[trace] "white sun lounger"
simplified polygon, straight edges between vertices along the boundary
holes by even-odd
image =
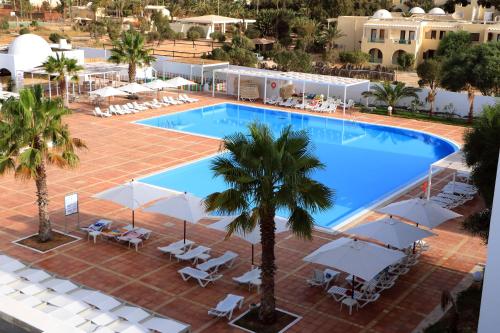
[[[99,108],[101,107],[95,107],[94,111],[94,115],[98,117],[111,117],[112,115],[108,112],[104,112]]]
[[[105,326],[110,324],[118,320],[118,317],[111,313],[97,309],[92,308],[84,311],[79,314],[81,316],[87,320],[91,321],[94,324],[100,326]]]
[[[0,265],[2,265],[6,263],[11,262],[17,259],[14,259],[6,255],[0,255]]]
[[[228,266],[226,267],[231,267],[238,256],[238,254],[231,251],[226,251],[224,254],[219,257],[215,258],[213,258],[203,263],[196,266],[197,269],[208,272],[210,271],[215,272],[217,272],[220,267],[224,265]]]
[[[133,323],[137,323],[145,319],[150,316],[150,314],[142,309],[137,307],[129,306],[123,306],[113,311],[112,314],[118,317]]]
[[[134,101],[133,103],[132,101],[132,104],[136,109],[141,111],[149,109],[148,108],[148,107],[142,104],[142,105]]]
[[[10,285],[12,287],[18,291],[24,294],[32,296],[39,294],[46,290],[47,288],[37,283],[33,283],[25,281],[20,281]]]
[[[240,284],[249,284],[254,281],[258,279],[260,279],[261,273],[261,269],[259,268],[255,268],[250,271],[249,271],[238,277],[233,277],[234,281]]]
[[[162,333],[181,333],[189,331],[189,326],[180,323],[174,320],[156,317],[154,317],[143,321],[142,325],[148,329]]]
[[[194,242],[190,240],[186,240],[186,241],[181,240],[176,242],[175,242],[163,247],[158,247],[157,249],[162,252],[170,255],[170,260],[172,256],[173,255],[183,254],[185,251],[189,251],[194,244]]]
[[[60,320],[65,322],[75,327],[79,326],[85,323],[86,321],[85,319],[78,315],[76,315],[65,309],[61,308],[57,309],[54,309],[56,310],[49,312],[49,315]]]
[[[122,304],[121,303],[112,297],[104,294],[100,292],[92,292],[94,293],[88,295],[83,298],[82,297],[82,301],[99,309],[103,311],[108,311],[117,307]]]
[[[14,259],[10,261],[1,265],[0,266],[0,271],[7,272],[14,272],[27,267],[26,266],[26,265],[17,260]]]
[[[183,104],[185,103],[179,100],[177,100],[170,96],[166,96],[166,97],[169,101],[171,104],[178,105]]]
[[[7,272],[0,271],[0,285],[4,285],[12,283],[20,279],[19,278],[17,275]]]
[[[181,94],[180,97],[181,95],[184,99],[193,103],[196,102],[200,101],[199,100],[198,98],[191,97],[186,94]]]
[[[40,282],[47,279],[51,277],[49,274],[42,270],[38,269],[29,268],[24,270],[16,272],[16,274],[26,280],[33,282]]]
[[[208,314],[218,317],[227,317],[230,321],[234,311],[237,307],[240,308],[242,307],[244,301],[244,297],[238,295],[228,294],[225,298],[216,305],[216,307],[208,310]]]
[[[184,281],[188,281],[191,278],[196,279],[200,285],[202,287],[206,287],[210,282],[214,282],[222,277],[222,275],[218,275],[210,274],[204,271],[199,270],[191,267],[184,267],[178,271]]]
[[[42,283],[40,284],[48,289],[49,289],[61,294],[67,293],[77,289],[78,287],[77,285],[73,283],[68,280],[62,279],[53,278]]]
[[[199,246],[186,252],[182,254],[178,254],[174,256],[178,259],[178,261],[182,260],[187,261],[192,260],[195,265],[200,258],[204,259],[207,258],[208,260],[208,254],[211,250],[210,248],[203,246]]]

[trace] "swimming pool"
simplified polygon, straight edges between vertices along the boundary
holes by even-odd
[[[295,130],[304,129],[308,131],[314,146],[314,152],[326,166],[325,170],[318,171],[313,177],[336,191],[335,206],[329,210],[314,215],[315,223],[321,227],[332,228],[384,198],[399,191],[426,175],[430,164],[456,151],[457,147],[453,143],[425,133],[404,129],[288,112],[228,103],[214,105],[138,121],[138,124],[220,138],[238,131],[247,131],[246,125],[254,121],[267,124],[277,136],[285,126],[291,125]],[[211,157],[195,162],[142,178],[142,182],[192,193],[203,198],[212,192],[227,189],[222,179],[214,179],[210,169]],[[286,217],[286,211],[279,214]]]

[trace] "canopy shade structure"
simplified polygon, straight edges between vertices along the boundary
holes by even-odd
[[[456,172],[459,172],[469,174],[473,170],[465,162],[465,158],[462,150],[459,150],[438,161],[435,162],[430,166],[428,175],[427,198],[428,199],[430,198],[431,194],[432,174],[433,176],[434,169],[444,169],[456,171],[453,175],[453,183],[455,180]]]
[[[427,230],[416,227],[392,218],[385,218],[357,226],[347,230],[344,232],[349,234],[366,237],[379,241],[384,244],[390,245],[397,248],[402,249],[407,248],[417,241],[435,235],[435,234]]]
[[[109,86],[103,88],[95,90],[90,92],[91,95],[94,95],[102,97],[124,96],[126,96],[129,94],[125,92],[116,88]]]
[[[176,218],[184,221],[184,243],[186,240],[186,222],[194,224],[198,223],[203,218],[207,216],[204,203],[202,199],[185,192],[181,193],[178,192],[174,195],[161,200],[159,200],[150,206],[144,209],[145,212],[156,213]]]
[[[436,227],[448,220],[463,216],[448,209],[442,207],[434,203],[434,202],[419,198],[415,198],[390,204],[382,208],[377,210],[378,212],[398,216],[402,218],[413,222],[419,225],[425,226],[431,229]]]
[[[253,20],[234,18],[216,15],[205,15],[203,16],[191,17],[179,19],[176,21],[185,23],[204,24],[232,24],[245,22],[250,23],[256,22]]]
[[[171,87],[166,81],[158,79],[142,84],[142,86],[154,90],[160,90],[166,88]]]
[[[320,264],[338,269],[368,281],[372,279],[379,273],[387,267],[397,262],[403,258],[404,254],[400,251],[393,250],[368,242],[343,237],[328,243],[322,246],[304,258],[304,261]]]
[[[122,86],[118,88],[120,90],[128,93],[133,94],[144,92],[150,92],[153,90],[152,89],[143,85],[134,82],[126,85]]]
[[[108,190],[104,191],[93,196],[95,198],[110,201],[132,210],[132,224],[135,228],[135,210],[152,201],[175,195],[175,193],[162,188],[135,181],[131,181]]]
[[[260,229],[257,225],[252,231],[248,232],[244,232],[240,230],[235,231],[232,235],[236,236],[246,241],[252,245],[252,266],[254,262],[254,245],[260,243],[261,240]],[[234,220],[238,216],[226,216],[217,222],[209,225],[208,227],[213,229],[222,231],[227,232],[227,228]],[[275,224],[275,235],[289,230],[288,221],[287,219],[277,216],[274,218]]]
[[[181,77],[176,77],[165,81],[168,87],[176,88],[188,85],[194,85],[198,84],[194,82],[183,78]]]
[[[344,115],[346,108],[347,90],[349,87],[362,86],[366,87],[366,90],[370,90],[370,81],[368,80],[343,77],[317,74],[294,72],[283,72],[271,70],[258,69],[254,69],[246,67],[231,66],[227,68],[217,69],[213,70],[212,96],[215,96],[215,83],[217,74],[225,74],[226,77],[233,76],[237,77],[238,84],[237,88],[238,94],[237,98],[240,99],[240,81],[241,77],[263,79],[264,81],[264,95],[262,99],[266,104],[267,90],[267,80],[277,80],[287,82],[302,83],[303,100],[302,101],[304,106],[306,84],[326,85],[329,91],[331,86],[339,87],[343,89],[343,109]]]

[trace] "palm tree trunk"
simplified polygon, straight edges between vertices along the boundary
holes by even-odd
[[[471,86],[468,86],[467,88],[469,107],[468,122],[471,123],[473,122],[474,112],[474,97],[475,99],[474,91]]]
[[[135,82],[136,76],[136,67],[135,63],[130,63],[129,66],[128,70],[129,78],[129,82]]]
[[[432,88],[432,86],[429,92],[428,98],[430,106],[430,109],[429,116],[432,117],[434,112],[435,98],[436,93],[435,88]]]
[[[274,323],[276,319],[275,310],[276,305],[275,296],[275,284],[274,279],[276,267],[275,264],[275,256],[274,252],[275,248],[275,230],[274,213],[266,212],[260,214],[261,220],[260,226],[262,250],[261,261],[261,302],[259,315],[259,319],[265,324],[270,324]]]
[[[64,101],[64,106],[66,106],[67,107],[69,103],[66,92],[66,80],[64,77],[59,83],[59,85],[61,93],[62,100]]]
[[[37,168],[37,175],[35,180],[37,191],[37,201],[39,212],[39,240],[42,242],[46,242],[52,239],[52,231],[51,224],[49,216],[48,207],[49,200],[48,199],[48,193],[46,168],[43,160]],[[35,143],[35,147],[40,147],[39,139]]]

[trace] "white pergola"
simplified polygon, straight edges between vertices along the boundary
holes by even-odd
[[[460,172],[469,173],[471,172],[471,168],[466,165],[464,156],[463,151],[459,150],[455,152],[440,160],[435,162],[430,166],[428,176],[427,196],[427,200],[429,200],[431,195],[431,188],[432,176],[435,169],[439,169],[443,170],[444,169],[456,171],[453,175],[453,181],[455,181],[456,172]]]
[[[215,31],[215,24],[221,25],[222,29],[221,29],[223,33],[226,33],[226,24],[230,24],[245,23],[245,29],[247,28],[249,23],[255,23],[256,20],[252,19],[244,19],[228,17],[216,15],[203,15],[205,16],[189,17],[176,20],[182,23],[194,24],[209,25],[211,28],[211,32]]]
[[[330,91],[330,87],[334,86],[343,88],[343,112],[345,116],[346,105],[347,89],[351,87],[362,85],[366,86],[366,91],[370,90],[370,81],[361,79],[307,73],[293,72],[284,72],[269,70],[260,70],[248,68],[241,68],[227,67],[229,68],[215,69],[213,72],[212,96],[215,96],[215,81],[217,73],[226,74],[226,78],[232,75],[238,77],[237,98],[239,101],[240,97],[240,85],[241,77],[252,77],[262,79],[264,79],[264,92],[263,101],[266,105],[267,87],[267,80],[277,80],[297,82],[302,82],[302,94],[303,106],[305,103],[305,91],[307,83],[327,86],[327,98],[329,97]]]

